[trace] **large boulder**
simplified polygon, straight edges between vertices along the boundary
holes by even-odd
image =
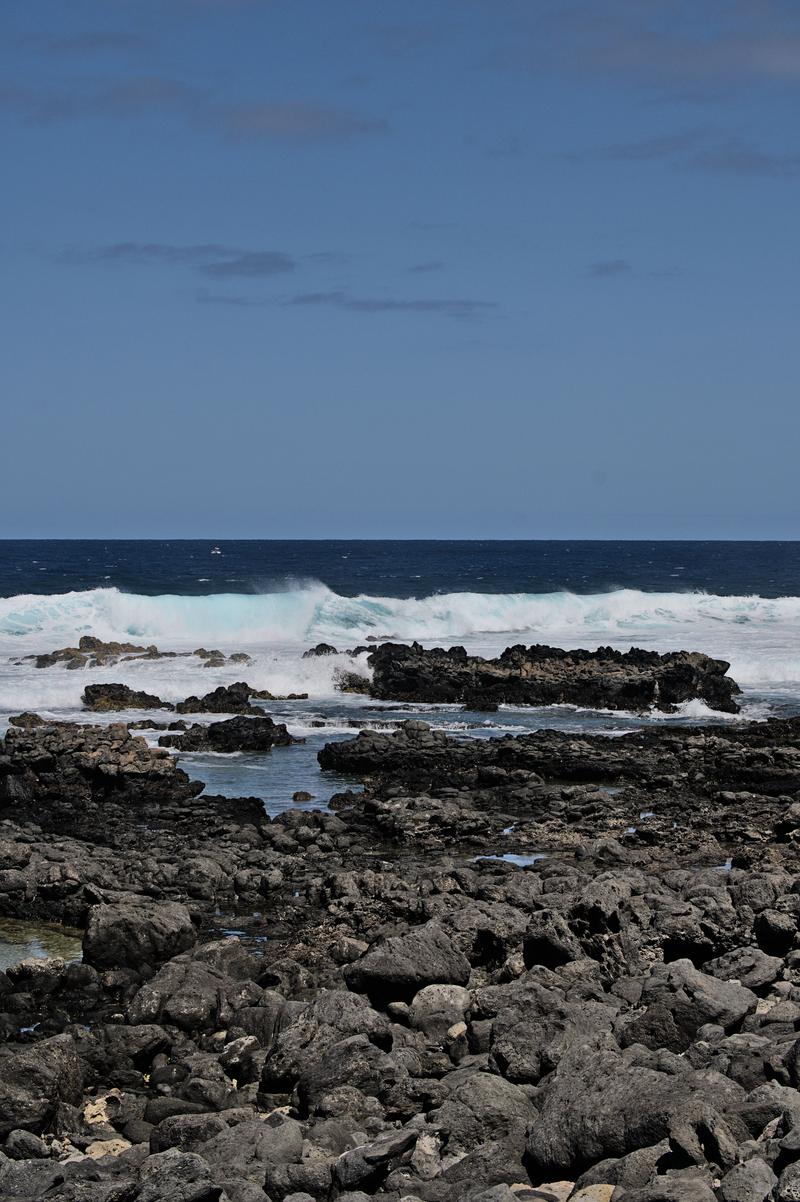
[[[199,1148],[200,1155],[210,1165],[212,1177],[217,1184],[224,1186],[231,1181],[244,1180],[263,1186],[266,1166],[300,1161],[303,1149],[303,1131],[298,1121],[282,1114],[277,1113],[263,1118],[254,1118],[232,1126],[217,1134]]]
[[[97,968],[129,967],[140,971],[144,966],[155,967],[194,946],[197,937],[188,910],[181,904],[174,902],[157,902],[139,899],[111,904],[96,905],[90,910],[88,926],[83,939],[83,957],[85,962]]]
[[[611,1036],[599,1035],[575,1044],[563,1056],[558,1067],[541,1093],[539,1118],[533,1126],[528,1142],[528,1157],[538,1173],[554,1176],[574,1174],[602,1159],[617,1158],[670,1137],[702,1158],[701,1140],[710,1147],[712,1140],[724,1168],[731,1168],[736,1158],[736,1144],[709,1099],[722,1106],[726,1094],[720,1087],[721,1078],[713,1082],[696,1077],[690,1070],[671,1075],[636,1060],[635,1049],[623,1054]]]
[[[174,1026],[188,1032],[203,1031],[229,1026],[239,1008],[256,1005],[263,991],[252,981],[234,979],[212,965],[206,964],[185,953],[166,963],[154,977],[140,988],[133,998],[128,1009],[128,1019],[133,1024],[165,1024]]]
[[[345,991],[321,990],[311,1002],[289,1014],[269,1012],[267,1027],[258,1032],[262,1042],[269,1050],[261,1081],[262,1091],[270,1094],[291,1092],[303,1074],[313,1072],[314,1066],[321,1061],[329,1049],[353,1036],[362,1036],[377,1048],[388,1049],[392,1042],[389,1024],[384,1016],[371,1008],[365,998]],[[277,1021],[283,1027],[273,1041]],[[253,1017],[259,1006],[248,1012],[243,1018]],[[270,1001],[267,990],[261,1001]]]
[[[374,1004],[385,1005],[393,1001],[411,1001],[417,992],[427,985],[440,984],[466,985],[470,975],[470,964],[438,923],[431,921],[403,935],[390,937],[383,942],[372,946],[366,954],[343,970],[346,982],[351,990],[367,994]]]
[[[166,1151],[148,1156],[141,1165],[139,1190],[134,1195],[137,1202],[193,1202],[218,1202],[222,1195],[220,1190],[212,1188],[211,1171],[206,1161],[195,1153],[184,1153],[175,1147]]]
[[[44,1130],[60,1102],[76,1105],[80,1102],[82,1090],[82,1071],[73,1039],[68,1034],[61,1034],[21,1049],[8,1046],[0,1050],[0,1137],[4,1138],[13,1130],[19,1128],[35,1132]]]
[[[756,1009],[758,998],[750,989],[732,980],[723,980],[698,970],[688,958],[665,964],[657,964],[644,984],[641,1003],[649,1005],[658,1003],[671,1012],[677,1026],[692,1035],[706,1023],[718,1024],[728,1031],[736,1029],[747,1015]]]
[[[609,997],[607,1004],[590,1001],[565,1001],[555,989],[549,989],[536,982],[523,980],[503,986],[492,986],[476,991],[472,1015],[491,1020],[491,1059],[503,1076],[514,1082],[534,1084],[553,1070],[573,1044],[584,1043],[590,1036],[610,1029],[617,1007]]]

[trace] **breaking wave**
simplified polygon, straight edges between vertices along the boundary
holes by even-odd
[[[0,599],[0,636],[42,635],[76,639],[85,632],[108,638],[253,642],[258,643],[300,641],[318,637],[345,638],[370,635],[430,639],[466,637],[482,633],[535,634],[545,639],[549,631],[571,630],[623,634],[651,627],[693,628],[718,623],[742,626],[787,625],[800,630],[800,597],[721,596],[703,593],[650,593],[630,589],[586,596],[564,592],[541,594],[448,593],[420,598],[342,597],[320,583],[281,592],[195,596],[130,594],[111,588],[46,595],[29,594]]]
[[[372,638],[418,639],[428,643],[464,642],[471,649],[491,653],[515,641],[554,643],[565,647],[636,644],[661,649],[703,650],[732,661],[732,674],[741,681],[800,682],[800,597],[725,596],[695,592],[654,593],[628,589],[586,596],[567,592],[495,594],[462,592],[415,598],[339,595],[319,582],[274,592],[217,594],[201,596],[131,594],[110,588],[46,595],[29,594],[0,599],[0,650],[10,654],[76,643],[81,635],[158,644],[163,649],[190,649],[202,644],[232,648],[298,647],[325,640],[343,649]]]

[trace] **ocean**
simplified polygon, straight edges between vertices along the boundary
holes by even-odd
[[[351,736],[356,729],[420,716],[441,728],[475,737],[549,727],[614,735],[648,722],[731,721],[694,701],[673,716],[593,712],[562,706],[523,710],[504,706],[489,719],[451,707],[399,708],[336,692],[337,671],[364,670],[365,656],[347,652],[372,639],[418,640],[426,646],[461,644],[474,653],[495,654],[511,643],[549,643],[560,647],[639,646],[661,650],[701,650],[731,662],[731,674],[743,688],[743,714],[751,720],[800,712],[800,542],[250,541],[56,541],[0,540],[0,733],[11,714],[30,709],[55,718],[98,721],[81,710],[81,692],[88,682],[119,681],[175,701],[239,679],[277,694],[308,692],[308,700],[266,703],[264,708],[306,742],[262,757],[183,755],[183,766],[215,793],[260,796],[271,813],[284,808],[298,788],[311,792],[316,806],[347,783],[317,769],[316,753],[325,741]],[[161,650],[191,651],[200,646],[252,655],[252,664],[206,668],[195,658],[131,662],[100,669],[35,668],[25,656],[75,644],[82,634],[159,646]],[[337,647],[337,656],[303,659],[303,652],[321,640]]]

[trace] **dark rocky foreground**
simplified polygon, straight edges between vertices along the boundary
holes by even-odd
[[[733,697],[740,692],[736,683],[726,676],[730,664],[699,653],[673,652],[665,654],[633,648],[626,654],[604,646],[595,651],[567,651],[543,645],[509,647],[495,660],[468,655],[463,647],[424,649],[417,643],[410,645],[383,643],[368,655],[372,679],[347,674],[341,682],[344,690],[363,692],[382,700],[440,703],[462,702],[467,709],[492,710],[502,703],[541,706],[566,703],[586,707],[642,711],[652,707],[669,712],[683,701],[700,698],[714,709],[730,713],[739,712]]]
[[[451,740],[411,721],[393,735],[371,733],[325,748],[322,763],[354,774],[354,791],[334,798],[332,813],[287,812],[270,822],[257,801],[204,796],[174,762],[125,729],[43,725],[29,716],[0,747],[0,913],[58,919],[84,928],[84,963],[28,962],[0,977],[0,1138],[0,1196],[99,1202],[306,1202],[310,1200],[467,1202],[797,1202],[800,1185],[800,721],[648,731],[611,739],[547,733],[488,741]],[[525,867],[486,857],[503,853],[535,862]]]

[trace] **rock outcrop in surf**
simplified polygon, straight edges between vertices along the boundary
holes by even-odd
[[[568,651],[544,645],[508,647],[496,660],[468,655],[464,647],[425,649],[417,642],[410,645],[383,643],[368,654],[371,679],[350,674],[340,680],[343,691],[364,692],[376,699],[406,702],[461,703],[471,710],[493,710],[500,704],[545,706],[555,704],[571,704],[587,708],[642,711],[652,708],[671,713],[683,702],[700,699],[713,709],[729,713],[739,712],[734,698],[741,690],[727,674],[730,664],[700,653],[682,651],[663,654],[636,648],[624,653],[609,647]]]

